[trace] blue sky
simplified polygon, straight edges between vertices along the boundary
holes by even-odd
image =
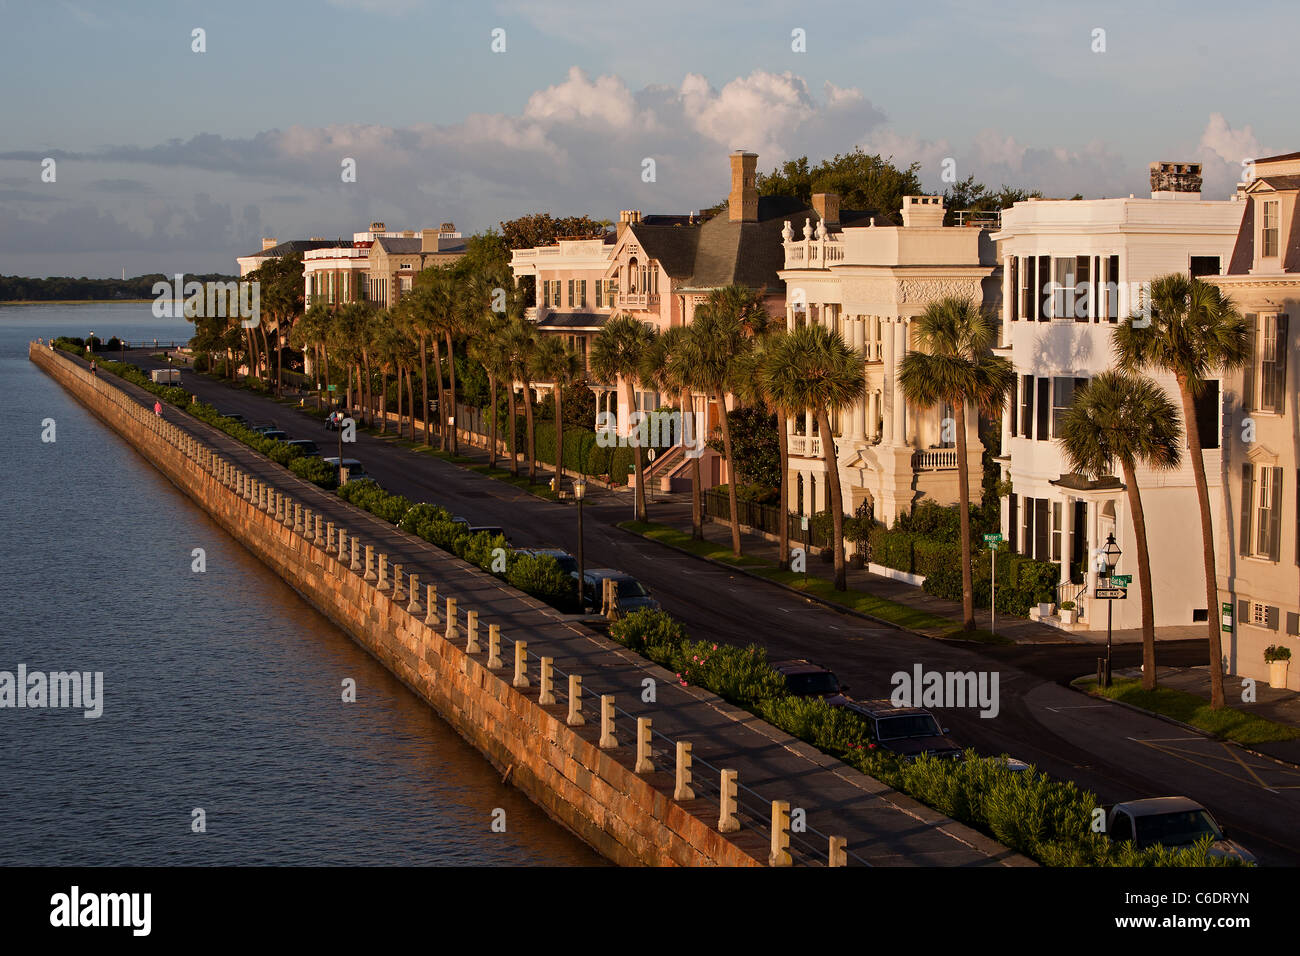
[[[741,146],[760,152],[760,170],[805,152],[815,159],[858,146],[920,163],[926,187],[941,190],[941,162],[952,157],[959,176],[1038,188],[1048,195],[1116,195],[1145,191],[1148,161],[1196,159],[1206,163],[1207,194],[1226,197],[1244,158],[1300,149],[1293,43],[1300,12],[1286,3],[984,3],[660,2],[645,4],[535,0],[473,4],[389,0],[265,0],[261,3],[0,2],[0,76],[7,102],[0,137],[0,272],[36,275],[234,270],[233,256],[257,249],[259,237],[347,236],[373,218],[414,230],[451,219],[466,233],[541,209],[616,219],[618,208],[685,212],[720,200],[727,190],[726,151]],[[339,167],[344,157],[357,160],[357,182],[342,183]],[[206,30],[206,53],[191,51],[194,28]],[[41,162],[56,161],[56,182],[41,182]],[[656,160],[655,182],[641,181],[644,158]],[[791,50],[795,29],[806,31],[806,53]],[[496,28],[505,30],[505,53],[490,49]],[[1093,52],[1096,29],[1105,30],[1105,52]]]

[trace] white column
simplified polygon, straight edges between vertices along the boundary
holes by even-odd
[[[1060,563],[1060,584],[1065,585],[1070,583],[1070,555],[1071,551],[1070,542],[1073,508],[1073,500],[1067,496],[1062,501],[1061,554]]]
[[[893,442],[897,445],[905,444],[907,439],[906,426],[905,403],[899,381],[901,366],[906,349],[907,326],[902,318],[895,318],[893,325],[893,337],[891,358],[893,403],[891,435]]]

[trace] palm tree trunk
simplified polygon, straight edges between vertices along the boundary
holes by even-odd
[[[525,411],[526,431],[526,449],[528,460],[529,483],[536,482],[536,469],[537,465],[535,443],[533,403],[531,384],[529,380],[525,379],[523,397]]]
[[[1141,606],[1143,651],[1143,674],[1142,687],[1149,691],[1156,689],[1155,637],[1153,601],[1148,543],[1143,507],[1133,465],[1127,462],[1121,462],[1134,528],[1137,550],[1138,572]]]
[[[438,410],[438,418],[439,448],[443,451],[448,451],[447,434],[442,422],[446,407],[444,386],[442,377],[440,345],[437,336],[432,338],[433,358],[433,363],[436,380]]]
[[[422,330],[419,334],[422,388],[422,403],[421,412],[424,429],[424,444],[432,446],[430,427],[428,378],[427,371],[427,344],[425,334]]]
[[[449,374],[450,387],[446,415],[454,420],[449,427],[450,435],[450,450],[453,455],[457,454],[458,447],[456,429],[454,419],[457,413],[456,402],[456,378],[454,360],[454,348],[451,334],[448,330],[446,337],[448,352]]]
[[[514,384],[512,380],[507,384],[508,392],[508,413],[510,430],[509,431],[509,454],[511,462],[511,470],[514,477],[519,477],[519,467],[516,442],[517,428]]]
[[[415,442],[416,438],[414,396],[415,396],[412,379],[412,367],[408,365],[406,369],[406,386],[408,398],[408,403],[410,407],[410,419],[409,436],[411,441]]]
[[[728,465],[728,494],[733,554],[737,557],[741,557],[741,545],[739,523],[736,478],[728,414],[723,393],[719,390],[715,395],[720,414],[720,421],[724,444],[724,450]]]
[[[1181,374],[1177,379],[1182,407],[1186,438],[1194,476],[1200,514],[1207,607],[1207,628],[1212,709],[1221,709],[1225,706],[1222,646],[1217,616],[1214,612],[1218,601],[1216,562],[1214,551],[1212,518],[1202,448],[1197,427],[1194,401],[1189,382]]]
[[[689,390],[684,390],[681,398],[684,420],[689,414],[692,439],[692,448],[686,452],[691,458],[692,504],[692,539],[703,540],[702,470],[700,464],[703,436],[695,433],[695,421],[692,395]]]
[[[489,375],[490,391],[490,431],[489,464],[490,469],[495,469],[497,460],[498,438],[498,383],[495,375]]]
[[[396,433],[399,440],[403,435],[403,380],[404,366],[399,363],[397,367],[396,379],[397,389],[397,412]]]
[[[844,554],[843,539],[843,516],[842,493],[838,465],[828,409],[824,408],[818,410],[818,423],[822,438],[822,449],[827,475],[833,533],[834,581],[835,590],[847,591],[847,572]],[[969,572],[969,561],[966,568]]]
[[[386,366],[380,366],[380,391],[379,402],[380,424],[380,434],[387,434],[387,371]]]
[[[635,407],[635,397],[630,378],[626,378],[625,383],[628,412],[628,440],[632,444],[634,455],[634,472],[636,485],[634,495],[634,508],[637,521],[644,522],[648,520],[646,507],[644,471],[641,444],[639,436],[639,422],[637,435],[634,439],[630,425]]]
[[[969,470],[967,458],[966,421],[966,404],[963,398],[954,402],[956,419],[958,480],[959,484],[959,506],[963,608],[963,631],[975,630],[969,507]]]
[[[555,426],[555,469],[556,489],[558,492],[563,474],[563,434],[561,386],[557,381],[554,386]]]
[[[778,410],[778,441],[781,472],[779,490],[778,539],[778,566],[780,570],[787,570],[789,566],[789,460],[788,437],[786,429],[786,415]]]
[[[364,364],[363,400],[365,407],[364,418],[368,420],[368,424],[373,425],[374,409],[373,384],[368,349],[363,349],[362,353]]]

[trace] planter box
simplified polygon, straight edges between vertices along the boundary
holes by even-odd
[[[1268,662],[1269,672],[1269,683],[1271,687],[1278,689],[1287,689],[1287,680],[1289,660],[1276,661]]]
[[[916,587],[922,586],[925,580],[925,576],[901,571],[871,562],[866,565],[870,572],[877,575],[906,583]]]
[[[1060,611],[1060,619],[1062,624],[1068,626],[1073,625],[1075,611],[1072,609]]]

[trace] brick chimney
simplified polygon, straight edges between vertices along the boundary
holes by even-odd
[[[1149,165],[1151,195],[1151,199],[1169,199],[1187,201],[1199,200],[1202,187],[1202,165],[1198,163],[1154,162]]]
[[[836,193],[817,193],[812,195],[812,206],[820,218],[830,227],[839,225],[840,203],[840,196]]]
[[[274,247],[278,244],[276,238],[272,237],[263,237],[261,241],[261,248],[263,252]]]
[[[732,152],[730,157],[731,169],[731,189],[728,202],[728,217],[730,222],[758,222],[758,195],[756,185],[756,174],[757,154],[738,149]]]
[[[620,240],[630,225],[641,222],[641,210],[621,210],[619,214],[619,218],[616,228],[616,241]]]
[[[421,231],[421,253],[432,253],[438,251],[438,244],[439,230],[426,228]]]
[[[945,212],[942,195],[926,196],[911,195],[904,196],[901,213],[904,228],[925,227],[942,227]]]

